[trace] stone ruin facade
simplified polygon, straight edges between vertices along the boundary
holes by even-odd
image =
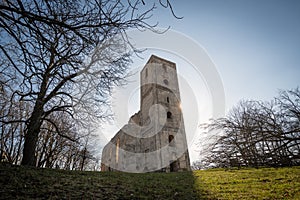
[[[190,171],[190,163],[183,117],[180,105],[181,102],[176,68],[176,64],[156,56],[152,55],[143,69],[140,74],[140,81],[141,85],[140,90],[140,111],[132,116],[127,124],[120,130],[116,134],[111,140],[103,149],[102,153],[101,168],[102,171],[116,171],[135,172],[140,173],[144,172],[157,171],[165,172],[186,171]]]

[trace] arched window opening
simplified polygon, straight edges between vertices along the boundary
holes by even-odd
[[[173,135],[169,135],[169,143],[171,143],[173,141],[174,137]]]
[[[168,111],[167,114],[167,119],[171,119],[172,117],[172,113]]]
[[[145,75],[147,78],[148,74],[148,69],[146,68]]]
[[[169,145],[173,147],[175,146],[174,136],[173,135],[169,135],[169,139],[168,137],[169,141]]]
[[[169,103],[169,97],[167,97],[167,103]]]

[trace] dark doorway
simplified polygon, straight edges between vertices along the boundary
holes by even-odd
[[[170,172],[177,172],[178,170],[178,166],[177,161],[173,161],[172,163],[171,161],[170,168]]]

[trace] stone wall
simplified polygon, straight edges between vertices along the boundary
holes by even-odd
[[[161,171],[169,172],[170,171],[179,171],[190,170],[190,164],[183,118],[180,106],[181,102],[175,63],[163,59],[156,56],[151,57],[141,72],[141,102],[140,111],[132,116],[129,121],[111,140],[104,148],[102,154],[102,171],[117,171],[138,172]]]

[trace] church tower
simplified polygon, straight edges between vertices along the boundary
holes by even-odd
[[[140,111],[132,116],[129,121],[111,140],[103,149],[102,158],[102,165],[101,169],[104,171],[117,171],[138,172],[161,171],[165,172],[186,171],[190,171],[190,163],[183,117],[181,107],[181,101],[177,75],[176,64],[156,56],[152,55],[140,73],[140,99]]]
[[[151,147],[143,146],[147,149],[156,149],[159,153],[158,160],[161,160],[161,166],[163,171],[177,171],[190,170],[190,164],[185,130],[183,117],[181,109],[181,101],[177,75],[176,64],[156,56],[152,55],[143,69],[140,76],[141,86],[141,121],[144,127],[145,126],[150,123],[155,128],[152,129],[150,135],[155,135],[155,147]]]

